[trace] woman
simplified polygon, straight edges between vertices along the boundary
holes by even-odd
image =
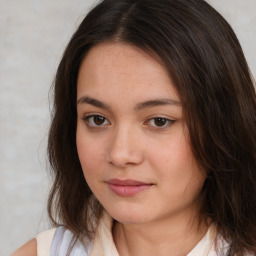
[[[41,234],[12,255],[165,255],[230,255],[254,255],[256,251],[256,177],[255,158],[256,98],[252,78],[241,48],[234,33],[226,21],[204,0],[104,0],[87,15],[69,42],[58,69],[55,81],[55,102],[48,146],[49,157],[55,179],[49,199],[48,209],[51,220],[57,228]]]

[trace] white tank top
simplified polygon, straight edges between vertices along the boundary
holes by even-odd
[[[70,243],[71,245],[72,243],[73,235],[69,230],[62,228],[64,227],[59,227],[56,229],[52,229],[41,233],[36,237],[37,243],[37,256],[66,256],[69,250]],[[91,249],[91,247],[90,244],[86,250],[82,243],[78,242],[74,245],[74,246],[71,252],[70,256],[89,256]]]
[[[82,243],[78,241],[74,246],[69,256],[119,256],[113,240],[112,233],[112,218],[106,213],[104,213],[102,218],[99,223],[95,237],[93,242],[93,246],[91,242],[86,250]],[[71,231],[68,230],[63,227],[59,227],[56,229],[52,229],[39,234],[36,238],[37,242],[37,256],[66,256],[69,249],[69,247],[72,242],[73,235]],[[208,230],[206,234],[192,250],[187,256],[216,256],[214,242],[216,234],[216,229],[215,225],[211,225]],[[221,250],[221,254],[219,255],[224,255],[228,248],[227,243],[222,239],[218,239],[218,244]]]
[[[40,256],[49,256],[51,246],[52,242],[56,229],[51,229],[37,235],[36,237],[37,243],[37,255]]]

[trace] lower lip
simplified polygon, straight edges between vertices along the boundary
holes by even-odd
[[[139,193],[148,189],[152,186],[151,184],[135,185],[124,185],[108,184],[109,187],[111,191],[120,196],[126,197],[133,196]]]

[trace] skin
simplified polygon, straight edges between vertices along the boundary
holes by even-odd
[[[29,241],[14,252],[10,255],[13,256],[37,256],[37,245],[35,237],[34,239],[33,239]]]
[[[116,221],[113,227],[113,237],[120,256],[155,255],[162,255],[185,256],[196,245],[206,232],[208,226],[204,223],[198,223],[198,213],[200,205],[200,194],[205,178],[204,174],[200,171],[190,149],[188,131],[182,113],[182,107],[179,101],[179,97],[170,78],[161,64],[140,49],[130,45],[118,43],[103,43],[91,49],[83,61],[79,71],[77,89],[77,111],[78,115],[77,130],[77,148],[86,181],[95,195],[107,211]],[[131,179],[150,184],[149,188],[134,195],[125,197],[117,195],[110,190],[107,181],[114,178],[123,179]],[[32,239],[12,254],[12,256],[37,256],[36,239]],[[94,119],[96,114],[101,119]]]
[[[120,255],[171,255],[186,255],[196,245],[206,232],[207,228],[206,223],[198,223],[198,215],[200,204],[200,194],[206,176],[199,169],[190,148],[188,132],[183,115],[179,97],[171,80],[164,67],[157,61],[146,53],[134,46],[122,43],[103,43],[91,49],[84,59],[79,70],[77,89],[77,150],[86,181],[95,195],[107,211],[116,221],[113,227],[113,237]],[[109,179],[117,179],[121,180],[130,179],[140,181],[150,185],[147,189],[132,196],[119,196],[111,190],[108,183]]]

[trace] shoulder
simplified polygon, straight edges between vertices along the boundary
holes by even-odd
[[[52,229],[48,230],[38,234],[35,238],[29,241],[14,252],[10,255],[13,256],[34,256],[49,255],[50,253],[50,249],[54,234],[56,229]]]
[[[13,256],[37,256],[37,243],[35,238],[29,241],[14,252],[10,255]]]

